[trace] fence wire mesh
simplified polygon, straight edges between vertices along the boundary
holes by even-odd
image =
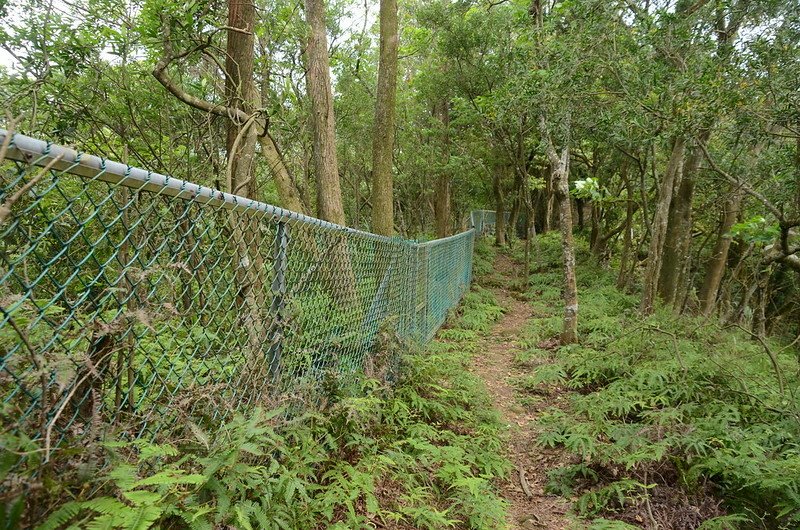
[[[4,432],[34,442],[49,455],[57,448],[75,448],[104,439],[168,439],[185,430],[186,420],[216,424],[251,406],[309,399],[324,374],[348,375],[369,365],[384,335],[422,344],[430,340],[470,284],[474,230],[444,239],[423,243],[384,237],[338,226],[258,202],[84,154],[0,129],[4,150],[0,154],[0,386]]]
[[[493,210],[473,210],[470,214],[470,222],[477,235],[494,234],[497,220],[497,213]],[[510,212],[505,212],[504,216],[507,223],[510,218]]]

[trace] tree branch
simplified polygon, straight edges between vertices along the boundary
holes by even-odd
[[[781,223],[786,222],[783,213],[763,195],[739,179],[731,175],[719,168],[710,155],[705,145],[701,142],[697,144],[703,152],[713,171],[714,171],[733,184],[741,188],[746,193],[760,201]]]

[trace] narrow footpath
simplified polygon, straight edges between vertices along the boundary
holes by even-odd
[[[522,337],[526,322],[534,316],[530,304],[520,298],[518,294],[501,287],[490,287],[501,306],[505,308],[505,313],[480,345],[474,362],[473,371],[483,379],[496,407],[509,427],[509,439],[506,453],[514,468],[508,479],[501,484],[501,494],[510,503],[508,519],[509,529],[518,530],[575,528],[575,522],[567,516],[569,505],[564,499],[544,492],[548,470],[557,467],[559,458],[557,452],[537,447],[534,443],[537,435],[533,421],[537,411],[528,409],[519,402],[517,392],[513,385],[513,379],[529,375],[529,371],[515,363],[515,356],[520,350],[519,341]],[[514,280],[520,267],[503,253],[498,253],[495,262],[495,271],[503,279],[497,285],[508,286]],[[549,404],[545,402],[536,407],[537,410]]]

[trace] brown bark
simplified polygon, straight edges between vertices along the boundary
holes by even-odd
[[[436,231],[437,237],[442,238],[450,235],[450,212],[451,208],[450,185],[450,180],[448,175],[442,174],[437,178],[436,185],[436,200],[435,205]]]
[[[231,120],[242,126],[249,123],[248,134],[256,134],[276,184],[282,207],[299,212],[305,212],[297,189],[290,177],[288,169],[279,153],[277,146],[267,130],[267,117],[260,112],[247,113],[243,108],[235,106],[215,104],[192,95],[185,90],[169,76],[168,68],[171,63],[187,56],[195,50],[179,52],[173,50],[169,24],[165,23],[163,29],[164,56],[159,60],[152,72],[154,76],[168,91],[185,104],[207,113],[217,115]],[[240,64],[233,60],[226,75],[238,76],[239,81],[231,80],[230,84],[226,82],[226,92],[229,85],[239,91],[244,88],[239,97],[246,96],[251,98],[249,107],[253,109],[259,106],[259,99],[251,76],[250,83],[244,84],[240,81],[244,79],[243,73],[249,72],[252,77],[252,60],[250,66]],[[240,48],[236,53],[240,58],[252,56],[253,52],[242,48],[248,45],[248,38],[236,40],[241,32],[228,30],[229,37],[234,33],[234,40],[227,45]],[[234,12],[232,16],[238,20],[254,16],[253,4],[236,4],[232,3]],[[249,35],[249,43],[252,47],[252,35]],[[245,142],[253,140],[251,135]]]
[[[228,156],[226,185],[229,192],[251,198],[257,198],[257,185],[255,171],[255,150],[257,139],[254,112],[260,101],[253,81],[255,5],[251,0],[229,0],[228,26],[237,30],[228,30],[226,56],[226,95],[229,107],[243,112],[249,118],[243,122],[232,118],[228,123],[226,144]],[[230,220],[232,239],[236,252],[236,273],[237,301],[241,310],[241,327],[247,334],[251,376],[243,379],[245,385],[258,380],[265,365],[263,361],[264,338],[267,333],[267,315],[264,309],[267,305],[264,290],[265,283],[263,258],[259,250],[261,239],[257,220],[251,216],[231,215]]]
[[[674,194],[670,209],[667,232],[665,238],[663,263],[658,286],[660,296],[667,303],[678,304],[682,298],[678,294],[682,289],[681,281],[687,277],[689,260],[689,250],[691,242],[692,222],[692,205],[697,172],[703,158],[702,151],[697,147],[692,150],[685,164],[680,184]],[[704,130],[698,137],[698,143],[706,144],[710,136],[710,130]]]
[[[443,169],[437,177],[436,181],[435,196],[435,210],[436,232],[438,238],[446,237],[450,235],[451,201],[450,177],[448,169]],[[441,122],[443,129],[443,146],[442,155],[445,166],[449,158],[450,154],[449,137],[449,101],[443,99],[434,107],[434,114]]]
[[[551,230],[557,222],[557,215],[555,205],[556,197],[557,193],[556,188],[557,184],[554,180],[554,175],[551,169],[549,178],[547,182],[546,195],[546,207],[545,211],[546,221],[544,231],[547,232]]]
[[[630,180],[628,176],[628,165],[627,160],[622,164],[620,172],[621,176],[625,183],[626,193],[627,197],[626,204],[626,216],[623,229],[623,245],[618,276],[616,284],[618,289],[623,290],[627,288],[628,284],[628,264],[632,250],[632,230],[634,210],[633,192]]]
[[[540,128],[543,136],[546,141],[546,153],[551,165],[552,180],[559,207],[559,222],[562,241],[562,248],[564,264],[564,296],[565,310],[562,332],[560,339],[563,344],[567,344],[577,342],[578,338],[577,328],[578,324],[578,297],[577,290],[575,248],[573,234],[573,226],[572,203],[569,193],[569,172],[570,150],[568,146],[562,147],[560,156],[557,152],[550,135],[545,117],[540,116]]]
[[[737,220],[741,206],[742,194],[735,188],[725,203],[716,242],[707,265],[705,278],[699,296],[702,313],[707,316],[712,314],[716,306],[716,300],[725,270],[731,243],[730,230]]]
[[[254,43],[253,31],[255,19],[255,6],[252,0],[228,0],[228,26],[239,30],[227,30],[225,91],[229,107],[242,111],[249,118],[243,122],[236,119],[228,120],[226,143],[228,159],[227,191],[250,198],[255,198],[255,169],[254,162],[256,139],[256,130],[250,118],[258,103],[258,97],[253,83]]]
[[[505,232],[506,230],[504,196],[502,188],[502,178],[503,168],[497,166],[493,180],[493,191],[495,202],[495,244],[498,246],[504,246],[506,242]]]
[[[661,183],[654,217],[644,280],[644,290],[641,305],[641,311],[645,314],[652,313],[656,296],[659,278],[661,273],[663,252],[667,232],[670,206],[672,202],[673,190],[680,185],[681,174],[686,141],[681,137],[676,137],[673,141],[670,158]]]
[[[569,149],[565,147],[555,167],[554,176],[559,207],[559,221],[562,240],[562,247],[564,262],[564,276],[565,282],[564,293],[565,311],[561,342],[565,344],[577,342],[578,306],[576,274],[575,250],[572,229],[573,223],[568,181],[569,173]]]
[[[378,234],[390,236],[393,232],[393,179],[392,175],[395,120],[395,107],[397,76],[398,44],[398,20],[396,0],[380,0],[380,50],[373,141],[372,218],[372,231]]]
[[[299,190],[292,180],[291,176],[280,152],[274,140],[269,133],[262,135],[258,135],[258,141],[261,148],[261,152],[264,156],[268,164],[272,176],[276,186],[276,190],[281,202],[281,206],[289,210],[302,213],[306,213],[307,209],[304,205]]]
[[[325,11],[324,0],[305,0],[306,21],[309,27],[309,32],[306,50],[307,66],[306,86],[311,106],[311,118],[313,133],[314,164],[317,182],[317,214],[321,219],[342,225],[346,224],[345,213],[343,208],[336,150],[335,125],[325,20]]]
[[[516,239],[517,235],[517,227],[519,220],[519,216],[524,206],[524,183],[525,177],[520,169],[514,172],[514,180],[513,195],[514,199],[512,204],[512,208],[510,213],[508,226],[506,226],[507,236],[509,243]]]
[[[324,220],[344,226],[346,221],[342,198],[336,148],[335,125],[325,20],[325,9],[324,0],[305,0],[305,12],[309,33],[305,52],[307,65],[306,82],[308,97],[311,103],[311,118],[313,157],[317,186],[317,216]],[[329,256],[324,259],[321,282],[333,292],[333,302],[337,312],[350,318],[360,318],[359,298],[356,289],[356,280],[348,247],[344,234],[328,234],[332,245]]]

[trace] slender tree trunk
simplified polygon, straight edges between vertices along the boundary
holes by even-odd
[[[502,188],[502,179],[503,167],[497,167],[493,179],[493,190],[495,202],[495,212],[496,216],[495,227],[495,244],[498,246],[504,246],[506,242],[505,231],[506,231],[504,195]]]
[[[506,228],[507,241],[510,243],[516,238],[517,234],[516,230],[518,223],[520,212],[522,211],[524,199],[523,197],[524,193],[524,176],[520,170],[516,170],[514,173],[514,182],[513,195],[514,199],[512,204],[512,208],[510,213],[508,226]]]
[[[531,257],[532,241],[535,236],[535,224],[532,197],[526,180],[523,184],[523,201],[525,208],[525,236],[524,259],[524,285],[526,289],[530,287],[531,271]]]
[[[572,202],[569,193],[569,173],[570,151],[567,140],[561,150],[561,155],[557,152],[549,132],[546,118],[543,114],[540,118],[541,133],[546,142],[546,153],[551,166],[554,195],[558,198],[559,222],[562,239],[562,248],[564,264],[564,294],[565,311],[561,338],[561,343],[566,344],[577,342],[578,338],[578,297],[577,290],[575,249],[573,233],[573,223]],[[569,131],[569,118],[564,124],[565,130]]]
[[[564,262],[564,272],[565,284],[564,291],[565,311],[561,342],[565,344],[577,342],[578,306],[575,251],[572,229],[573,222],[569,192],[569,148],[565,147],[555,168],[554,177],[556,184],[556,191],[559,204],[559,221],[562,240],[562,246]]]
[[[308,95],[311,102],[311,120],[313,132],[313,155],[317,184],[317,214],[321,219],[344,226],[346,221],[342,198],[336,150],[335,124],[325,21],[325,9],[324,0],[305,0],[305,11],[309,32],[306,52],[308,69],[306,79]],[[359,299],[356,289],[356,280],[346,239],[340,234],[331,234],[333,247],[323,266],[324,276],[323,282],[333,291],[333,303],[338,313],[354,320],[360,318]]]
[[[577,213],[578,221],[578,226],[577,228],[579,233],[583,232],[585,228],[585,201],[580,198],[576,198],[575,203]],[[590,237],[590,246],[591,244],[591,235]]]
[[[260,250],[260,232],[257,219],[251,216],[237,215],[230,216],[232,239],[236,249],[236,278],[239,308],[241,308],[242,328],[248,335],[249,374],[240,378],[246,388],[262,379],[268,364],[262,362],[268,328],[264,286],[266,282],[263,259]],[[255,7],[253,0],[229,0],[228,26],[239,31],[229,30],[227,35],[226,74],[226,94],[229,107],[241,110],[251,116],[259,102],[258,94],[253,80]],[[257,198],[257,186],[255,170],[255,150],[257,139],[257,128],[252,120],[241,123],[232,119],[228,122],[227,137],[228,165],[226,183],[229,192],[250,198]]]
[[[242,110],[249,115],[258,99],[253,82],[254,44],[253,30],[255,21],[255,6],[252,0],[228,0],[228,25],[232,28],[238,28],[242,31],[228,30],[226,49],[226,73],[225,88],[229,107]],[[254,175],[254,161],[256,138],[256,129],[252,124],[238,123],[234,120],[230,120],[227,125],[227,145],[228,161],[227,192],[237,193],[250,198],[256,198],[250,193],[255,190]]]
[[[644,278],[644,289],[641,306],[641,311],[645,314],[649,314],[653,311],[662,264],[663,250],[667,233],[670,206],[672,201],[673,190],[680,185],[680,181],[685,147],[685,139],[681,137],[676,137],[673,142],[670,158],[664,175],[661,184],[653,222],[651,238],[648,254],[647,266]]]
[[[678,308],[683,297],[678,294],[685,289],[681,282],[688,278],[689,252],[691,243],[692,221],[692,205],[697,172],[703,157],[702,150],[696,146],[689,156],[684,168],[680,184],[674,193],[670,209],[667,232],[665,238],[663,263],[658,286],[660,296],[667,303],[672,303]],[[706,144],[710,136],[710,130],[706,129],[698,137],[698,143]]]
[[[264,156],[268,164],[272,176],[275,183],[278,196],[281,202],[281,206],[289,210],[307,214],[307,209],[303,203],[300,192],[295,184],[292,180],[282,155],[271,135],[268,133],[258,135],[258,141],[261,148],[261,152]]]
[[[437,177],[435,191],[435,209],[436,233],[439,238],[450,236],[451,198],[449,169],[443,169]],[[449,160],[450,155],[449,136],[449,101],[443,99],[435,106],[434,113],[441,122],[443,129],[443,146],[442,155],[445,162]]]
[[[557,185],[554,180],[554,174],[551,169],[550,175],[550,179],[548,183],[546,209],[546,221],[545,230],[546,232],[552,230],[558,219],[555,206],[557,192],[556,187]]]
[[[753,308],[752,332],[758,337],[763,338],[766,336],[766,307],[769,302],[771,287],[771,274],[770,267],[763,265],[757,273],[756,280],[757,285],[755,306]]]
[[[600,252],[598,248],[599,247],[599,243],[602,239],[603,229],[600,217],[600,208],[593,200],[590,204],[590,217],[591,221],[590,240],[590,248],[595,256],[599,256]]]
[[[324,0],[305,0],[306,18],[309,30],[306,52],[308,70],[306,80],[308,95],[311,105],[313,137],[314,163],[317,182],[317,214],[322,219],[342,225],[346,224],[342,198],[336,151],[335,124],[325,21],[325,9]]]
[[[704,315],[709,316],[714,312],[718,292],[724,275],[731,243],[730,230],[737,220],[741,206],[742,196],[740,192],[734,189],[725,204],[716,242],[707,265],[706,273],[699,297],[701,306],[701,310]]]
[[[535,217],[535,222],[538,228],[539,233],[545,233],[547,225],[547,195],[545,189],[538,189],[534,191],[533,204],[533,209]],[[550,172],[546,169],[541,172]]]
[[[383,235],[393,235],[393,179],[392,175],[395,120],[395,106],[397,75],[398,45],[398,17],[396,0],[380,0],[380,52],[375,114],[375,122],[373,134],[372,227],[373,232]]]
[[[695,183],[693,177],[686,172],[672,200],[669,213],[662,255],[662,265],[658,282],[658,294],[666,304],[673,304],[676,300],[676,296],[679,289],[678,283],[681,275],[681,270],[686,262],[687,253],[691,235],[691,205]]]
[[[618,276],[616,284],[618,289],[623,290],[627,288],[628,284],[628,263],[631,257],[632,247],[632,232],[634,209],[633,193],[631,188],[631,184],[627,175],[627,164],[624,164],[621,171],[625,183],[627,195],[626,208],[626,218],[624,223],[623,246]]]

